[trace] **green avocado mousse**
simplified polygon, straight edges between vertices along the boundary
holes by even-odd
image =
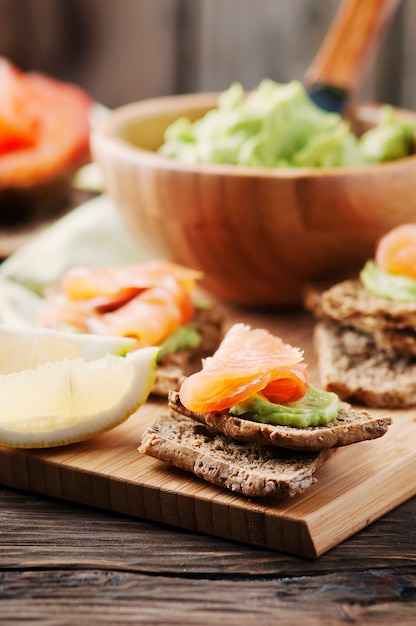
[[[338,396],[334,393],[319,390],[310,384],[304,397],[297,401],[278,404],[271,402],[260,393],[252,395],[244,402],[235,405],[228,409],[230,413],[242,418],[264,423],[304,428],[326,424],[337,418],[340,404]]]
[[[256,88],[247,94],[240,83],[234,83],[219,96],[217,108],[212,109],[203,117],[193,122],[185,117],[179,118],[167,128],[162,145],[159,150],[160,154],[189,163],[210,163],[277,168],[281,167],[310,168],[352,166],[383,162],[403,157],[411,153],[415,128],[409,122],[398,119],[392,107],[388,105],[382,106],[378,125],[358,137],[353,132],[349,122],[337,113],[327,113],[314,104],[302,84],[295,80],[286,84],[278,83],[270,79],[264,79]]]
[[[378,296],[393,300],[405,302],[416,302],[416,224],[403,224],[393,229],[380,239],[376,247],[375,259],[367,261],[360,274],[360,279],[366,290]]]

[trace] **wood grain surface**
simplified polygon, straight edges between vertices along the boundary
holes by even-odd
[[[32,451],[0,449],[0,479],[2,484],[175,526],[262,547],[310,557],[319,556],[416,493],[415,469],[416,465],[416,424],[414,411],[394,412],[394,422],[385,436],[375,441],[365,442],[340,449],[316,474],[318,481],[302,495],[288,500],[251,500],[213,486],[179,470],[173,469],[136,451],[141,433],[165,407],[165,402],[150,401],[125,423],[118,428],[86,442],[56,449]],[[315,371],[311,341],[313,321],[306,313],[283,316],[243,315],[243,319],[255,326],[268,327],[291,343],[303,347],[314,379]]]
[[[15,490],[0,488],[0,623],[10,625],[25,624],[94,626],[100,624],[124,625],[135,624],[215,625],[219,624],[249,626],[263,624],[338,626],[349,624],[388,626],[395,624],[413,626],[416,612],[416,497],[410,500],[316,560],[306,559],[153,523]]]

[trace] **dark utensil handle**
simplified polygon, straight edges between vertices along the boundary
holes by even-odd
[[[305,74],[304,83],[308,89],[321,85],[327,86],[344,93],[349,97],[357,91],[372,59],[398,7],[400,0],[342,0],[333,22],[316,56]]]

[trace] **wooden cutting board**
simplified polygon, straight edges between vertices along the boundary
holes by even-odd
[[[86,442],[55,449],[32,451],[0,449],[0,481],[3,485],[30,491],[166,524],[271,549],[312,558],[317,557],[369,524],[416,493],[416,410],[390,412],[393,417],[393,424],[385,436],[377,440],[352,445],[338,450],[316,474],[317,482],[302,495],[283,501],[271,498],[252,500],[213,486],[183,471],[171,468],[156,460],[139,454],[137,450],[142,432],[165,407],[165,403],[150,401],[126,422],[113,430]],[[290,343],[302,347],[311,370],[312,382],[318,384],[311,340],[313,323],[308,314],[267,315],[243,313],[229,309],[229,321],[245,321],[255,327],[267,327]]]

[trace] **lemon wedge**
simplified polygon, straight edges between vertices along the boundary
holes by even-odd
[[[35,327],[27,328],[15,327],[0,323],[0,374],[6,374],[36,367],[40,365],[66,359],[81,358],[86,361],[91,361],[101,358],[107,353],[125,355],[135,344],[135,339],[122,337],[66,332]]]
[[[59,446],[81,441],[110,429],[124,421],[146,401],[155,379],[158,348],[151,347],[129,352],[125,357],[109,354],[96,360],[88,361],[82,358],[63,358],[35,366],[36,359],[26,355],[25,365],[31,361],[31,366],[0,375],[0,445],[15,448],[34,448]],[[3,371],[7,360],[2,351],[2,343],[14,343],[0,334],[0,350]],[[45,354],[35,342],[35,347],[44,359]]]

